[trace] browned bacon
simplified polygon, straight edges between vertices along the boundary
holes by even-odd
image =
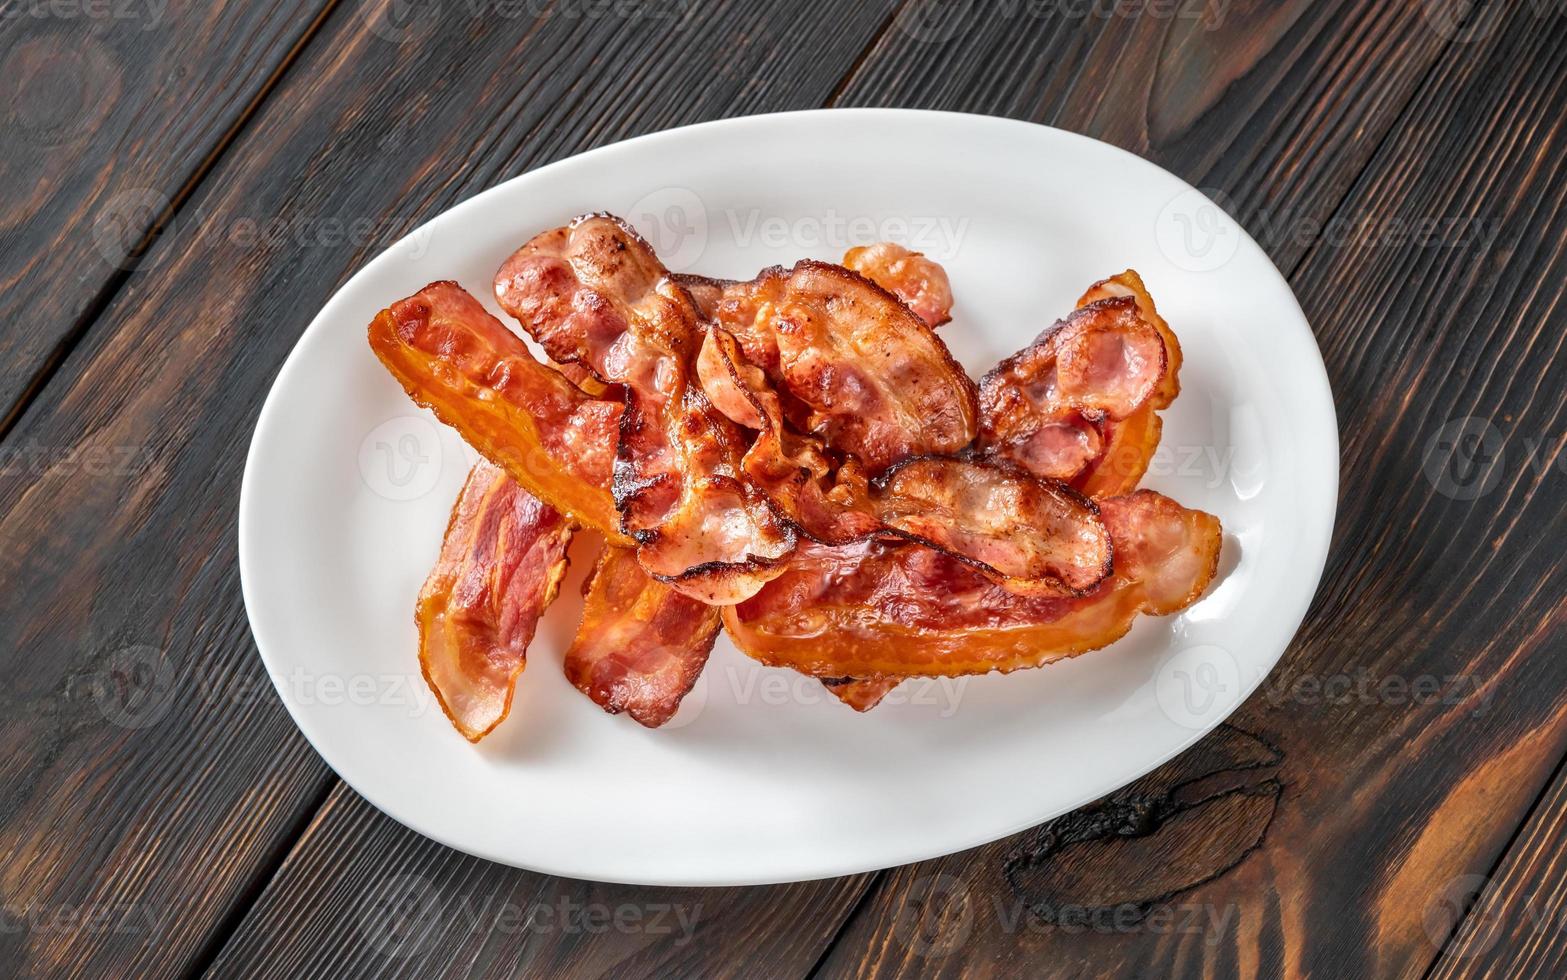
[[[1166,377],[1166,347],[1158,330],[1143,317],[1134,298],[1123,296],[1104,299],[1079,308],[1018,353],[1006,359],[984,377],[980,385],[981,430],[977,445],[988,456],[1010,460],[1038,476],[1076,482],[1106,453],[1106,425],[1128,419],[1149,403]]]
[[[1104,646],[1123,636],[1139,613],[1162,616],[1185,608],[1201,596],[1216,572],[1221,536],[1218,520],[1148,490],[1099,502],[1115,546],[1115,573],[1083,597],[1025,596],[1004,589],[952,557],[927,548],[868,541],[836,548],[807,543],[798,550],[787,572],[749,600],[724,611],[724,623],[739,648],[764,664],[789,667],[820,677],[956,676],[1037,666]]]
[[[930,327],[895,296],[868,279],[841,266],[806,259],[790,270],[770,268],[749,282],[726,282],[685,277],[678,279],[707,318],[733,335],[748,363],[757,367],[783,398],[784,418],[799,431],[819,436],[833,450],[855,456],[872,476],[908,456],[952,453],[968,445],[976,432],[975,386]]]
[[[696,379],[694,364],[701,336],[696,312],[685,290],[670,280],[649,246],[624,223],[607,215],[590,215],[535,237],[508,259],[495,278],[496,297],[557,362],[582,364],[602,383],[624,386],[626,401],[616,452],[613,491],[623,530],[638,543],[638,557],[648,572],[691,597],[715,604],[732,603],[751,595],[776,573],[794,545],[793,531],[776,520],[763,496],[741,478],[740,462],[746,448],[741,430],[712,408]]]
[[[698,678],[713,645],[720,625],[718,610],[683,595],[648,576],[631,549],[605,547],[585,588],[585,607],[577,635],[564,660],[567,679],[611,714],[624,711],[643,726],[657,727],[668,721]]]
[[[572,531],[565,517],[524,490],[496,466],[482,462],[472,470],[452,514],[437,563],[421,591],[416,608],[422,673],[452,724],[470,741],[478,742],[506,717],[539,617],[555,597],[567,564],[565,553]]]
[[[950,321],[953,298],[950,282],[945,269],[938,263],[919,253],[892,242],[882,242],[848,249],[843,258],[843,266],[864,276],[894,295],[933,329]]]
[[[610,492],[614,445],[622,406],[589,397],[554,370],[538,362],[523,343],[455,282],[436,282],[379,314],[369,326],[370,346],[415,402],[431,408],[442,421],[456,428],[473,447],[531,492],[574,520],[624,542]]]

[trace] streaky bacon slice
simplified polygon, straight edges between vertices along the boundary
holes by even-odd
[[[842,265],[872,281],[894,295],[933,329],[950,321],[954,299],[948,275],[940,264],[920,253],[891,242],[882,242],[871,245],[851,248],[844,255]]]
[[[981,431],[976,445],[986,456],[1010,460],[1038,476],[1070,481],[1077,485],[1107,450],[1106,427],[1131,417],[1150,404],[1166,376],[1166,345],[1158,329],[1144,318],[1132,296],[1105,298],[1080,308],[1045,331],[1032,344],[1003,361],[983,377],[980,387]]]
[[[1080,595],[1095,587],[1112,572],[1112,540],[1095,503],[1064,484],[1037,479],[1015,468],[951,458],[914,458],[897,465],[877,481],[873,498],[877,518],[909,540],[933,547],[965,563],[1016,593]]]
[[[875,707],[894,689],[902,682],[903,678],[846,678],[822,678],[822,682],[826,689],[846,705],[861,713],[868,711]]]
[[[676,279],[704,316],[733,335],[747,362],[759,369],[781,396],[785,418],[799,431],[820,436],[832,450],[856,456],[871,476],[910,456],[950,454],[969,444],[977,430],[976,392],[972,381],[929,326],[888,290],[842,266],[805,259],[790,269],[769,268],[747,283],[682,276]]]
[[[442,421],[456,429],[481,455],[506,471],[520,485],[572,519],[623,542],[611,492],[613,452],[622,412],[621,405],[591,398],[555,370],[535,360],[524,343],[455,282],[435,282],[378,314],[369,326],[369,345],[414,401],[433,410]]]
[[[648,244],[620,219],[598,213],[536,236],[511,256],[496,274],[495,291],[501,306],[518,320],[556,362],[582,364],[601,382],[623,386],[626,400],[617,443],[612,490],[622,530],[637,542],[639,559],[647,572],[693,598],[715,604],[733,603],[749,596],[780,571],[795,542],[793,530],[776,519],[764,496],[742,478],[740,465],[746,446],[741,430],[710,405],[693,370],[701,339],[697,313],[687,292],[671,280]]]
[[[723,611],[725,626],[739,649],[766,665],[788,667],[819,677],[958,676],[1033,667],[1108,645],[1125,634],[1138,614],[1165,615],[1184,608],[1201,597],[1216,573],[1222,535],[1218,518],[1182,506],[1149,490],[1099,502],[1117,552],[1114,573],[1087,596],[1068,598],[1018,595],[999,586],[952,557],[921,546],[891,546],[874,540],[836,548],[807,543],[798,550],[788,571],[746,602]]]
[[[1179,372],[1183,359],[1179,341],[1159,311],[1139,274],[1132,269],[1092,285],[1077,302],[1081,308],[1102,300],[1122,296],[1132,297],[1144,318],[1159,331],[1165,345],[1166,367],[1163,378],[1148,401],[1124,419],[1107,419],[1103,425],[1103,452],[1073,482],[1089,496],[1112,496],[1128,492],[1140,482],[1159,445],[1162,431],[1162,419],[1155,413],[1171,404],[1180,391]]]
[[[780,399],[755,367],[746,362],[736,340],[715,323],[704,340],[701,361],[712,365],[707,385],[716,397],[741,403],[761,425],[741,465],[748,478],[765,492],[777,512],[803,536],[819,543],[840,545],[873,536],[894,536],[944,550],[1016,591],[1080,595],[1110,573],[1110,540],[1093,504],[1063,484],[1040,480],[1007,463],[946,457],[922,457],[903,460],[874,481],[867,481],[853,458],[837,463],[815,437],[796,435],[781,416]]]
[[[584,589],[585,605],[577,635],[565,658],[565,673],[571,683],[611,714],[623,711],[643,726],[657,728],[669,720],[695,683],[708,658],[720,626],[718,609],[687,597],[647,575],[631,548],[605,547]]]
[[[452,724],[470,741],[478,742],[508,715],[516,682],[526,663],[526,651],[543,611],[554,599],[567,566],[566,552],[573,528],[561,514],[521,488],[499,468],[482,461],[473,468],[453,510],[437,563],[419,594],[415,616],[420,638],[419,655],[422,673]]]

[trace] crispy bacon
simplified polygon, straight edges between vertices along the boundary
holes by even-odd
[[[868,711],[875,707],[894,689],[901,683],[902,678],[823,678],[822,682],[826,689],[846,705],[861,713]]]
[[[480,740],[506,717],[539,617],[555,597],[567,565],[565,553],[572,534],[571,525],[559,513],[527,492],[498,468],[483,461],[473,468],[453,510],[437,563],[421,591],[416,608],[422,673],[452,724],[472,743]]]
[[[923,255],[891,242],[882,242],[848,249],[843,258],[843,266],[869,279],[894,295],[933,329],[950,321],[954,301],[949,278],[941,265]]]
[[[996,465],[949,458],[920,458],[900,463],[876,482],[875,511],[881,522],[910,540],[933,547],[965,563],[1017,593],[1082,594],[1099,584],[1112,570],[1111,538],[1094,503],[1065,485],[1036,479],[1021,471]]]
[[[644,726],[655,728],[669,721],[695,683],[709,655],[720,625],[718,609],[689,598],[653,579],[644,571],[632,549],[605,547],[585,588],[585,607],[577,635],[565,658],[565,673],[571,683],[611,714],[623,711]]]
[[[1050,328],[1029,346],[1004,360],[985,376],[980,385],[981,431],[977,445],[986,455],[1010,460],[1038,476],[1077,482],[1105,455],[1107,426],[1129,418],[1149,404],[1166,379],[1166,346],[1159,331],[1143,317],[1135,300],[1128,295],[1090,302]]]
[[[820,436],[831,449],[857,457],[872,476],[908,456],[953,453],[970,443],[976,431],[976,393],[972,382],[931,328],[891,293],[866,278],[840,266],[805,259],[790,270],[772,267],[750,282],[726,282],[686,276],[677,279],[705,316],[735,336],[747,362],[759,369],[783,398],[784,417],[800,431]]]
[[[1114,573],[1090,594],[1076,598],[1025,596],[1007,591],[960,562],[931,549],[868,541],[838,548],[803,544],[786,572],[751,599],[724,611],[724,623],[739,648],[764,664],[789,667],[820,677],[956,676],[1033,667],[1108,645],[1126,633],[1137,614],[1164,615],[1185,608],[1203,594],[1216,572],[1221,539],[1219,520],[1147,490],[1099,502],[1117,552]]]
[[[622,530],[637,542],[639,559],[650,574],[694,598],[717,604],[733,603],[751,595],[778,572],[794,544],[793,530],[776,520],[764,497],[741,477],[740,462],[746,448],[741,431],[711,406],[696,380],[694,364],[701,338],[697,314],[687,292],[670,279],[647,243],[618,218],[592,214],[535,237],[515,253],[496,274],[496,298],[558,363],[580,363],[602,383],[622,385],[626,400],[616,451],[613,490]]]
[[[839,465],[814,437],[796,435],[781,417],[780,398],[767,385],[759,370],[745,361],[736,340],[720,326],[712,325],[704,342],[702,361],[712,364],[710,386],[759,421],[759,431],[742,464],[744,472],[800,534],[819,543],[839,545],[873,536],[895,536],[943,550],[1017,591],[1078,594],[1094,586],[1110,571],[1110,539],[1091,502],[1061,484],[1039,480],[1008,464],[944,457],[904,459],[875,481],[866,481],[853,457]]]
[[[1163,377],[1147,402],[1123,419],[1108,419],[1103,424],[1103,452],[1073,482],[1089,496],[1112,496],[1128,492],[1140,482],[1160,442],[1163,420],[1155,413],[1171,404],[1180,391],[1179,372],[1183,359],[1179,341],[1157,308],[1138,273],[1132,269],[1092,285],[1078,301],[1079,308],[1112,297],[1129,296],[1134,299],[1144,319],[1158,330],[1165,345],[1166,365]]]
[[[441,420],[457,429],[472,446],[529,491],[578,522],[624,542],[610,490],[615,440],[622,406],[589,397],[560,374],[535,360],[524,343],[455,282],[436,282],[378,314],[369,326],[369,345],[414,401],[432,409]]]

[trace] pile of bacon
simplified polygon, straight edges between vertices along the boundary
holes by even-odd
[[[507,260],[495,278],[496,299],[555,362],[547,365],[455,282],[436,282],[380,313],[369,327],[370,346],[415,401],[452,426],[483,456],[456,502],[438,562],[416,604],[422,671],[457,730],[475,742],[504,720],[539,617],[557,593],[573,532],[592,528],[606,540],[586,589],[582,622],[564,663],[569,681],[605,709],[654,728],[670,718],[701,672],[720,626],[749,657],[818,677],[844,703],[868,711],[905,677],[973,674],[1032,667],[1107,645],[1125,634],[1137,614],[1165,615],[1191,605],[1214,578],[1221,538],[1218,520],[1149,491],[1133,492],[1159,442],[1159,415],[1177,394],[1180,347],[1132,271],[1091,286],[1077,309],[974,384],[935,334],[953,305],[945,271],[924,256],[887,243],[849,251],[842,266],[807,260],[738,283],[671,274],[628,224],[598,213],[536,236]]]

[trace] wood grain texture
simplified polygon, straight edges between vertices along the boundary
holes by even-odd
[[[7,80],[0,101],[0,182],[7,190],[0,214],[0,372],[0,432],[4,431],[29,393],[95,311],[101,296],[137,266],[137,248],[188,190],[265,93],[334,0],[222,2],[203,0],[113,0],[91,3],[7,0],[1,25],[0,76]]]
[[[1567,750],[1567,615],[1558,530],[1567,524],[1567,475],[1561,470],[1567,368],[1559,319],[1567,270],[1567,189],[1554,162],[1567,150],[1567,19],[1523,5],[1489,6],[1454,39],[1339,210],[1358,233],[1314,244],[1291,278],[1324,351],[1339,408],[1343,466],[1339,519],[1326,578],[1304,627],[1272,678],[1225,726],[1183,758],[1083,812],[973,852],[897,871],[875,890],[823,966],[826,975],[1214,975],[1419,976],[1439,955],[1456,880],[1491,869]]]
[[[889,8],[867,5],[828,18],[826,0],[803,11],[752,3],[703,4],[701,22],[656,17],[670,8],[631,7],[629,15],[485,17],[486,5],[378,3],[338,9],[188,203],[177,219],[3,443],[15,464],[0,471],[0,581],[26,584],[0,593],[0,746],[0,891],[9,926],[0,932],[0,973],[168,975],[203,964],[329,789],[332,779],[280,707],[254,649],[240,597],[235,552],[235,506],[249,430],[274,375],[305,325],[344,279],[406,230],[480,189],[550,159],[632,134],[722,115],[820,104],[868,42]],[[517,874],[495,888],[525,889]]]
[[[951,0],[910,0],[839,96],[841,105],[894,105],[998,115],[1045,123],[1094,136],[1150,159],[1205,190],[1243,222],[1279,266],[1290,269],[1318,237],[1314,231],[1334,210],[1449,38],[1434,26],[1423,0],[1371,4],[1350,0],[1192,0],[1115,3]]]
[[[1429,976],[1435,980],[1475,977],[1546,977],[1567,975],[1567,777],[1560,771],[1498,866],[1489,874],[1470,873],[1456,875],[1443,886],[1440,899],[1428,906],[1426,924],[1432,935],[1442,935],[1445,928],[1453,933]]]
[[[477,859],[462,857],[398,825],[340,785],[212,968],[214,976],[315,976],[325,966],[336,976],[480,976],[513,977],[689,976],[798,977],[807,973],[869,881],[869,876],[758,888],[651,888],[602,884],[523,873]]]

